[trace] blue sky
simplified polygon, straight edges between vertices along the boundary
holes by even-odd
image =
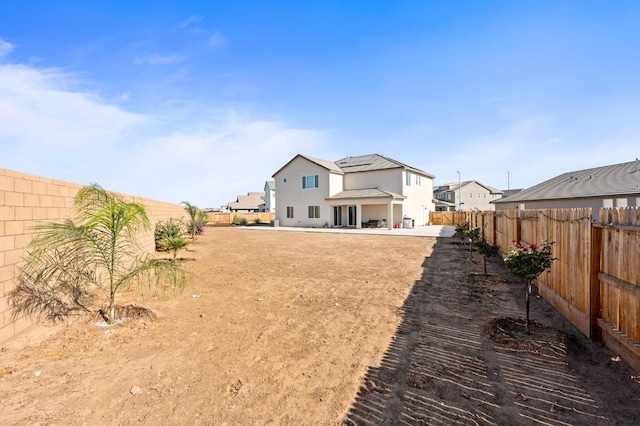
[[[171,202],[188,201],[201,207],[217,207],[250,191],[261,191],[270,176],[299,152],[333,161],[348,155],[382,154],[436,175],[436,185],[470,178],[498,188],[507,188],[506,171],[511,172],[510,188],[527,187],[567,171],[631,161],[640,155],[640,2],[632,1],[321,1],[67,1],[45,2],[4,0],[0,17],[0,167],[82,184],[97,183],[108,189]]]

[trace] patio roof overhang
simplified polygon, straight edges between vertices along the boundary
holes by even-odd
[[[379,203],[387,203],[395,201],[402,201],[408,197],[378,188],[371,188],[369,189],[345,190],[325,199],[334,205],[337,202],[344,202],[348,200],[356,201],[362,203],[376,201]]]

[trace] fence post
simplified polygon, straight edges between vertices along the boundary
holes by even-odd
[[[601,317],[600,294],[600,284],[599,273],[601,269],[602,237],[603,229],[601,225],[591,223],[590,227],[591,235],[590,281],[589,296],[589,301],[590,339],[599,343],[602,339],[602,333],[597,319]]]
[[[497,243],[497,215],[495,211],[492,213],[493,227],[493,240],[491,243],[494,245],[498,244]],[[504,250],[506,250],[506,248],[501,248]]]

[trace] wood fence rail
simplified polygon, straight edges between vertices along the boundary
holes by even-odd
[[[514,241],[527,244],[553,242],[552,251],[556,259],[548,272],[543,272],[538,279],[538,288],[541,295],[586,335],[594,340],[602,341],[636,370],[640,372],[640,207],[599,209],[599,222],[592,222],[591,209],[553,209],[470,212],[470,226],[481,228],[481,233],[488,242],[499,245],[502,252],[506,252]]]
[[[207,224],[233,224],[234,218],[245,218],[249,224],[258,222],[263,223],[269,223],[275,219],[275,213],[265,212],[209,212],[207,215]]]

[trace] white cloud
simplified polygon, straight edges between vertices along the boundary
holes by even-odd
[[[84,184],[96,182],[109,189],[143,197],[176,202],[187,200],[201,207],[218,207],[245,192],[262,190],[267,179],[298,152],[313,152],[324,142],[322,133],[312,130],[292,128],[283,123],[240,116],[232,110],[206,112],[208,107],[182,104],[159,113],[136,114],[106,103],[92,94],[81,91],[73,76],[51,69],[40,69],[19,65],[0,65],[0,140],[2,144],[0,167],[27,173]]]
[[[15,48],[12,44],[1,39],[0,40],[0,59],[10,54],[9,53]]]
[[[191,131],[177,131],[147,139],[132,160],[136,165],[135,171],[143,182],[145,176],[155,176],[154,183],[162,186],[164,192],[174,201],[187,200],[201,207],[219,207],[229,201],[234,201],[237,195],[253,191],[261,191],[266,180],[297,153],[312,150],[323,142],[323,134],[312,130],[290,128],[279,122],[245,119],[238,119],[231,113],[224,117],[220,117],[213,126],[207,122],[194,123],[197,127]],[[128,176],[134,180],[138,180],[136,176]]]

